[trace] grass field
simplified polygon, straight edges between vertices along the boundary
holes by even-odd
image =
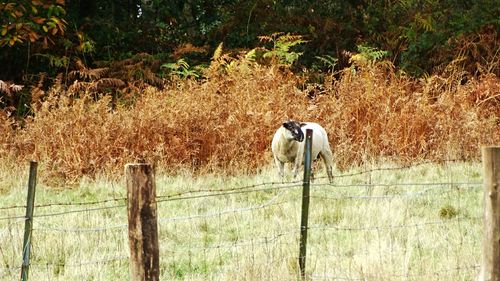
[[[123,165],[132,162],[151,162],[158,168],[157,179],[161,280],[296,280],[298,276],[299,227],[301,204],[301,182],[277,183],[276,172],[269,164],[272,160],[270,145],[273,135],[280,124],[289,119],[317,122],[327,130],[337,170],[334,185],[326,184],[326,178],[319,178],[312,184],[308,246],[307,277],[314,280],[473,280],[479,270],[482,203],[480,152],[478,146],[500,144],[500,80],[496,73],[498,59],[496,55],[476,73],[468,73],[461,55],[437,72],[414,78],[388,61],[348,53],[352,65],[337,72],[322,73],[305,69],[297,72],[279,63],[258,63],[251,52],[234,54],[219,49],[200,79],[191,79],[174,76],[160,81],[141,61],[125,60],[113,69],[82,67],[79,80],[69,81],[62,73],[53,79],[40,74],[40,81],[30,89],[26,102],[0,97],[0,190],[0,280],[17,280],[20,274],[28,166],[21,164],[33,159],[39,162],[31,267],[31,280],[128,280],[128,239]],[[393,169],[389,167],[414,163],[412,167]],[[440,164],[415,164],[425,160]],[[446,161],[442,159],[459,159],[464,162]]]
[[[334,185],[327,184],[322,170],[312,187],[311,196],[307,265],[307,276],[312,280],[473,280],[479,270],[482,223],[482,171],[480,163],[423,164],[401,169],[391,169],[391,165],[367,165],[341,172],[337,171]],[[158,172],[156,179],[157,185],[161,280],[297,280],[298,271],[297,264],[301,201],[301,183],[287,184],[276,183],[275,170],[269,166],[256,175],[222,176],[214,174],[195,176],[189,172],[181,172],[174,177]],[[102,179],[82,180],[73,186],[54,186],[40,181],[37,187],[30,280],[128,280],[128,243],[124,180],[114,181]],[[7,207],[26,204],[27,166],[25,171],[18,167],[14,172],[1,171],[0,248],[0,280],[17,280],[20,274],[22,241],[24,221],[15,217],[24,215],[24,209]]]

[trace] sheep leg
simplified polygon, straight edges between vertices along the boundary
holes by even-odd
[[[331,150],[329,149],[325,149],[325,150],[321,152],[321,156],[324,162],[326,171],[329,179],[330,184],[331,183],[333,183],[333,178],[334,180],[333,173],[333,154]]]
[[[294,170],[293,175],[294,173],[294,179],[296,179],[299,173],[299,170],[301,166],[303,163],[304,154],[304,150],[303,148],[299,148],[299,150],[298,150],[294,164]]]
[[[294,168],[294,179],[297,178],[298,175],[300,170],[301,165],[302,167],[301,162],[296,162]],[[313,182],[314,180],[314,172],[311,166],[310,181]]]
[[[300,166],[300,162],[297,162],[297,160],[294,164],[294,170],[293,175],[294,179],[296,179],[299,173]]]
[[[278,169],[278,173],[280,178],[283,183],[284,181],[284,163],[280,161],[277,157],[274,157],[275,163]]]

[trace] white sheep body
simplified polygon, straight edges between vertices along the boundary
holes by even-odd
[[[284,163],[294,163],[294,178],[298,176],[299,169],[303,162],[304,151],[305,147],[305,141],[300,142],[294,139],[290,131],[283,126],[281,126],[276,132],[272,141],[272,149],[275,162],[277,166],[280,177],[283,179],[284,175]],[[324,161],[326,170],[330,181],[334,180],[333,179],[332,171],[333,167],[333,154],[330,147],[327,134],[324,128],[318,124],[313,122],[300,123],[300,128],[304,136],[307,129],[313,129],[312,146],[312,154],[311,156],[313,160],[320,156]]]

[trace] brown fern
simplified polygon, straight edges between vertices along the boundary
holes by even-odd
[[[98,68],[88,68],[79,60],[77,60],[75,64],[78,70],[74,70],[69,73],[69,77],[72,79],[78,78],[87,80],[88,81],[96,80],[101,78],[105,76],[109,70],[109,68],[108,67]]]
[[[9,94],[10,92],[10,88],[8,84],[2,80],[0,80],[0,91],[1,93],[5,93]]]
[[[183,44],[174,49],[173,56],[175,60],[176,60],[182,57],[186,54],[191,53],[200,53],[204,54],[208,52],[207,51],[208,47],[205,46],[201,47],[195,46],[190,43],[186,43],[188,44]]]
[[[4,93],[8,95],[9,96],[13,94],[14,93],[21,91],[24,87],[23,85],[17,85],[13,83],[2,81],[4,80],[0,80],[0,93]]]
[[[100,91],[111,88],[121,88],[125,87],[126,84],[121,79],[113,78],[101,78],[94,83],[95,85],[95,90]]]
[[[68,88],[68,92],[72,93],[76,93],[84,91],[89,88],[89,82],[79,81],[80,80],[75,80]]]
[[[284,36],[285,33],[283,32],[277,32],[270,35],[268,35],[258,36],[258,39],[262,42],[273,42],[278,38],[282,36]]]

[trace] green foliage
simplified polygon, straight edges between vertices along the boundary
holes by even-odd
[[[483,26],[494,25],[498,29],[500,21],[493,11],[498,10],[498,1],[492,0],[484,0],[467,2],[446,0],[447,1],[431,1],[403,0],[387,11],[390,26],[401,39],[398,45],[399,49],[394,51],[400,53],[400,65],[410,72],[417,75],[432,72],[433,68],[449,63],[457,54],[455,48],[451,43],[465,34],[470,34],[479,32]],[[396,27],[399,22],[400,26]]]
[[[166,63],[161,65],[161,68],[167,70],[167,74],[171,76],[177,76],[184,79],[189,78],[200,78],[201,76],[201,71],[203,68],[203,66],[199,66],[191,67],[186,60],[185,60],[181,58],[174,63]]]
[[[372,62],[378,61],[385,57],[389,55],[389,51],[380,50],[376,48],[362,45],[358,45],[357,47],[360,56],[369,61]]]
[[[49,66],[55,68],[66,68],[69,64],[69,58],[66,56],[64,56],[60,57],[55,55],[49,54],[35,54],[35,56],[37,56],[47,61]]]
[[[406,0],[390,1],[332,1],[266,0],[252,1],[230,0],[211,1],[203,0],[176,1],[158,0],[147,1],[91,0],[65,1],[61,0],[11,0],[0,3],[0,63],[6,66],[3,70],[4,80],[22,79],[22,73],[48,72],[49,76],[55,76],[54,70],[46,69],[45,60],[37,61],[31,60],[32,54],[43,53],[58,57],[68,56],[72,62],[78,57],[90,65],[97,61],[116,61],[130,58],[139,53],[170,56],[181,46],[189,44],[213,51],[221,41],[228,50],[250,50],[259,45],[259,40],[269,44],[263,58],[283,66],[299,65],[309,67],[319,62],[330,70],[348,66],[348,59],[344,54],[356,51],[356,45],[375,46],[388,52],[385,56],[408,73],[418,75],[435,71],[464,53],[475,59],[466,60],[469,65],[473,65],[484,56],[483,62],[495,60],[495,55],[481,53],[478,58],[476,50],[495,49],[497,45],[484,46],[484,41],[475,42],[476,46],[464,51],[455,42],[476,36],[490,36],[496,38],[500,23],[498,16],[498,0],[458,1],[447,0],[441,1]],[[195,58],[189,57],[189,63],[196,65],[209,62],[211,58],[207,52],[197,54]],[[374,53],[369,49],[358,52],[374,55],[366,58],[371,61],[379,60],[382,53]],[[195,76],[189,69],[178,68],[181,76]],[[249,59],[261,59],[256,51]],[[262,33],[273,35],[259,37]],[[176,60],[182,56],[173,56]]]
[[[321,62],[324,65],[329,68],[330,71],[333,72],[335,67],[336,66],[338,62],[338,58],[336,58],[330,55],[325,55],[321,56],[316,56],[315,58]]]
[[[0,47],[7,46],[11,47],[18,44],[23,44],[27,41],[33,42],[42,41],[46,48],[50,43],[54,44],[54,39],[60,36],[64,36],[67,21],[63,18],[66,13],[64,6],[64,0],[42,0],[30,1],[22,0],[20,1],[10,1],[0,3]]]
[[[77,32],[78,43],[76,47],[77,51],[83,54],[87,54],[94,53],[95,51],[95,45],[96,45],[95,41],[90,38],[89,37],[89,36],[82,32]],[[68,47],[71,47],[71,41],[70,44]]]
[[[289,66],[296,62],[303,52],[296,52],[291,50],[292,46],[293,47],[304,43],[308,41],[303,40],[303,37],[299,35],[294,35],[279,33],[275,33],[270,36],[261,36],[259,37],[262,42],[270,42],[274,45],[271,50],[266,50],[262,57],[266,58],[271,59],[272,62],[282,65]]]

